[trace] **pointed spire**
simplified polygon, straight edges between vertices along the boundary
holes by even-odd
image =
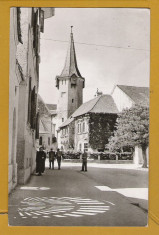
[[[73,34],[72,30],[73,26],[71,26],[70,40],[69,45],[68,51],[67,54],[65,63],[64,68],[60,76],[62,77],[67,76],[72,76],[74,73],[77,77],[81,77],[81,75],[78,69],[76,58],[75,48],[74,43]]]

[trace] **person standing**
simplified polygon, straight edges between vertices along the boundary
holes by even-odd
[[[87,161],[88,155],[85,149],[84,152],[82,155],[82,171],[85,171],[83,170],[87,171]]]
[[[38,173],[38,176],[41,176],[41,173],[43,173],[45,169],[45,164],[46,154],[43,150],[43,147],[40,147],[39,151],[37,151],[36,158],[36,173]]]
[[[56,158],[57,156],[58,169],[59,171],[61,169],[61,165],[62,153],[59,148],[58,150],[57,148]]]
[[[54,161],[56,157],[55,153],[51,147],[51,149],[49,153],[49,169],[51,169],[51,165],[52,165],[52,169],[54,169]]]

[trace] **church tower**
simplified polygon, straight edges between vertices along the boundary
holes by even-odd
[[[85,82],[85,80],[81,75],[78,68],[77,63],[75,49],[73,36],[72,29],[73,26],[71,26],[71,30],[70,37],[69,46],[66,58],[64,67],[60,76],[56,76],[56,86],[59,91],[59,94],[57,108],[57,121],[58,127],[69,118],[74,111],[83,103],[83,90]]]

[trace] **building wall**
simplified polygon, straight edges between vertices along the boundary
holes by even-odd
[[[43,20],[37,18],[40,16],[39,12],[40,8],[16,8],[12,7],[10,11],[10,69],[9,74],[10,78],[9,87],[9,167],[8,188],[9,192],[15,187],[17,183],[24,184],[29,179],[30,175],[35,169],[36,145],[35,133],[37,121],[37,97],[39,78],[39,54],[40,42],[39,44],[41,25],[43,28]],[[53,11],[50,9],[48,17],[53,16]],[[48,13],[49,8],[45,9]],[[37,21],[34,20],[36,16]]]
[[[19,83],[21,79],[21,78],[16,60],[16,54],[18,41],[17,30],[17,12],[16,8],[11,8],[10,11],[10,60],[9,81],[9,94],[10,92],[9,101],[9,169],[8,186],[8,190],[9,192],[16,186],[17,182],[17,161],[16,157],[17,145],[17,136],[18,116],[18,109],[19,89]]]
[[[56,152],[57,148],[57,142],[55,143],[52,142],[52,134],[48,133],[41,133],[40,132],[39,137],[43,137],[42,138],[42,145],[40,142],[40,138],[39,139],[39,147],[42,146],[43,146],[46,151],[50,151],[51,148],[53,148]],[[50,143],[49,145],[48,138],[50,138]]]
[[[70,150],[69,149],[69,126],[67,126],[63,128],[60,130],[60,140],[61,140],[60,144],[60,148],[64,151]]]
[[[35,130],[31,128],[31,125],[28,120],[29,96],[29,87],[32,91],[35,86],[36,95],[38,88],[38,79],[36,63],[37,56],[35,56],[35,52],[33,48],[33,37],[32,14],[32,8],[21,8],[21,24],[22,38],[23,44],[19,44],[17,50],[17,58],[22,68],[23,72],[24,80],[20,84],[19,108],[18,138],[17,149],[18,171],[18,183],[23,184],[29,179],[31,173],[34,171],[35,167],[36,148],[35,143]],[[31,78],[31,88],[29,82]]]
[[[120,113],[123,109],[130,108],[131,108],[134,103],[121,89],[117,86],[116,86],[112,94],[112,96],[117,107]]]
[[[68,100],[68,117],[70,117],[77,108],[79,108],[83,102],[83,79],[81,78],[76,78],[75,76],[76,81],[76,85],[74,85],[70,82],[69,81],[68,88],[68,94],[67,92]]]
[[[75,139],[74,137],[75,143],[75,151],[84,151],[85,144],[87,144],[88,146],[88,150],[90,150],[89,148],[89,117],[82,117],[75,120]],[[85,123],[85,131],[83,128],[83,123]]]
[[[64,79],[64,78],[60,80],[59,83],[58,101],[57,106],[57,130],[61,124],[65,121],[67,120],[68,116],[68,93],[69,79]]]
[[[74,85],[71,84],[71,78],[67,78],[59,78],[59,95],[57,107],[57,120],[56,131],[57,131],[61,124],[67,120],[71,115],[83,102],[83,79],[81,78],[75,78],[76,80],[76,84]],[[58,145],[60,148],[62,147],[61,142],[61,133],[58,133]],[[72,126],[70,131],[73,131],[73,127]]]

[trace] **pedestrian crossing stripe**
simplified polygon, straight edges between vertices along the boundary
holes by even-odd
[[[18,212],[21,218],[29,218],[27,219],[43,217],[44,218],[50,218],[50,216],[53,216],[57,218],[68,217],[73,217],[75,218],[85,216],[93,216],[99,214],[108,212],[111,208],[111,202],[107,201],[100,201],[88,198],[74,197],[36,197],[32,198],[28,197],[21,201],[21,206],[22,207],[18,208]]]

